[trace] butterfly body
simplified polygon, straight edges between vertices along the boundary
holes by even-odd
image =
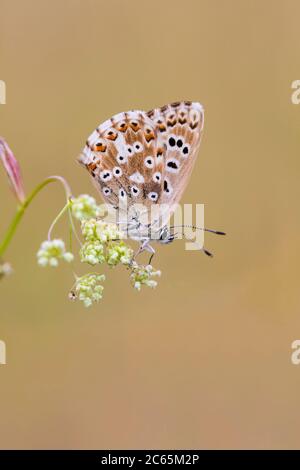
[[[192,172],[200,144],[204,122],[204,110],[200,103],[184,101],[170,104],[147,112],[135,110],[117,114],[102,124],[90,135],[78,160],[89,172],[104,201],[119,211],[120,219],[123,219],[130,238],[140,241],[143,249],[151,252],[149,242],[153,239],[162,243],[170,243],[175,237],[164,229],[176,205],[180,200]],[[150,220],[149,215],[155,206],[163,208],[158,218]]]

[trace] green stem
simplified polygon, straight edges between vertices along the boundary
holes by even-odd
[[[46,179],[35,188],[31,193],[18,208],[16,213],[10,225],[9,226],[4,238],[0,244],[0,259],[4,253],[12,239],[19,224],[24,214],[26,209],[30,204],[37,194],[46,186],[50,183],[57,181],[61,182],[64,187],[67,199],[69,200],[72,196],[70,188],[67,183],[62,177],[58,176],[51,176]]]
[[[67,203],[59,213],[53,221],[49,229],[48,234],[48,239],[50,242],[51,238],[51,234],[54,227],[63,214],[70,208],[72,203],[70,199]]]

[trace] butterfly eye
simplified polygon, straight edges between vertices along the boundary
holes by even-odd
[[[161,229],[159,237],[159,240],[166,240],[168,237],[169,233],[167,227],[165,227]]]
[[[156,201],[158,198],[158,193],[154,192],[150,192],[148,195],[148,198],[152,201]]]
[[[137,142],[133,144],[135,145],[134,146],[135,152],[141,152],[143,149],[142,145],[140,144],[142,143]]]
[[[145,158],[144,163],[147,168],[153,168],[154,164],[154,162],[153,157],[149,156]]]
[[[120,167],[116,167],[113,169],[113,173],[115,177],[119,177],[122,176],[122,171]]]
[[[176,144],[175,138],[174,137],[170,137],[168,143],[169,141],[169,146],[172,147],[174,147]]]
[[[158,183],[161,181],[161,173],[159,172],[155,172],[157,173],[154,173],[153,177],[153,181],[155,182],[159,182]]]
[[[139,193],[140,192],[139,188],[135,187],[137,186],[132,186],[131,188],[131,192],[132,196],[136,197]]]
[[[107,196],[111,194],[111,189],[107,187],[104,187],[103,190],[102,189],[104,195]]]
[[[178,161],[179,160],[173,159],[169,159],[167,162],[167,171],[171,173],[177,173],[179,170],[180,165]]]
[[[111,171],[107,170],[103,170],[100,174],[100,179],[103,181],[110,181],[112,179],[112,175]]]
[[[121,155],[118,155],[117,157],[117,161],[119,164],[123,164],[126,163],[126,159],[127,160],[125,156]]]

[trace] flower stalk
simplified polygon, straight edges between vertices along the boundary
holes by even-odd
[[[40,191],[50,183],[58,181],[63,184],[65,191],[67,199],[70,200],[72,196],[71,190],[68,184],[65,179],[59,176],[50,176],[41,183],[37,185],[27,198],[18,207],[15,215],[11,223],[8,228],[4,237],[0,245],[0,260],[9,245],[24,214],[27,208]]]

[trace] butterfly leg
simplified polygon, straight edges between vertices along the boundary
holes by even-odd
[[[155,253],[155,249],[149,244],[149,240],[148,239],[144,241],[143,241],[135,254],[133,258],[133,260],[135,260],[139,254],[140,254],[145,251],[147,251],[151,253],[150,259],[148,264],[151,264],[151,262]]]
[[[149,265],[151,265],[152,260],[154,256],[155,252],[153,252],[150,256],[150,258],[148,264]]]
[[[151,264],[151,262],[155,253],[155,249],[149,244],[149,240],[144,241],[141,246],[141,251],[147,251],[152,254],[151,255],[148,264]]]

